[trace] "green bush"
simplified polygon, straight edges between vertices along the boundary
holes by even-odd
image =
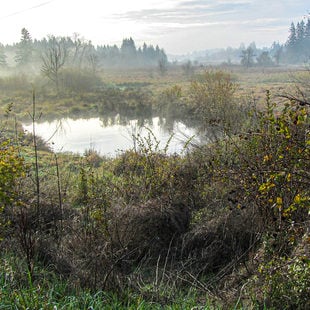
[[[19,156],[18,151],[11,145],[9,141],[3,141],[0,145],[0,217],[0,229],[2,230],[7,223],[6,219],[2,218],[1,214],[5,209],[13,206],[18,203],[17,198],[18,197],[17,186],[19,178],[23,177],[25,172],[24,163],[23,158]]]
[[[302,222],[307,219],[310,200],[309,186],[310,154],[310,139],[308,127],[309,123],[309,108],[292,103],[288,103],[282,110],[275,111],[275,105],[271,104],[268,92],[267,101],[267,112],[257,112],[257,126],[248,131],[228,139],[222,142],[222,148],[217,144],[218,154],[214,156],[211,163],[213,167],[214,177],[218,187],[223,186],[230,189],[232,194],[230,200],[234,201],[234,206],[240,208],[254,208],[255,212],[260,215],[261,221],[256,224],[261,225],[261,229],[272,229],[277,232],[291,225],[292,221]]]
[[[310,260],[305,256],[296,256],[292,258],[276,257],[267,263],[260,266],[261,277],[263,278],[262,287],[265,305],[274,309],[308,309],[310,306],[309,296],[310,278]]]

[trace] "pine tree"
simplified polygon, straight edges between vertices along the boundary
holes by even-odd
[[[32,57],[32,40],[31,36],[29,32],[26,28],[22,28],[21,33],[21,39],[17,46],[18,48],[15,58],[16,63],[19,65],[25,65],[29,63]]]
[[[122,43],[121,50],[122,57],[125,65],[134,65],[136,61],[136,58],[137,52],[134,40],[130,37],[129,39],[124,39]]]
[[[303,22],[303,38],[301,44],[301,50],[303,59],[301,60],[306,61],[308,61],[310,58],[310,19],[308,18],[306,23]]]
[[[310,40],[310,19],[309,17],[305,26],[304,36],[306,40]]]
[[[303,20],[302,21],[297,23],[296,30],[296,39],[298,42],[302,42],[304,40],[305,32],[305,24]]]
[[[7,65],[7,57],[4,51],[3,45],[1,43],[0,46],[0,67],[7,67],[8,63]]]
[[[294,47],[297,41],[296,33],[296,29],[294,23],[291,23],[289,38],[288,37],[287,46],[290,47]]]

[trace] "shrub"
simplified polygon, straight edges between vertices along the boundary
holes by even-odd
[[[3,141],[0,145],[0,212],[2,212],[6,209],[18,203],[18,196],[17,187],[19,178],[23,177],[25,171],[23,158],[19,156],[17,150],[11,145],[9,141]],[[8,221],[1,217],[0,220],[0,228],[3,228]]]
[[[232,76],[228,73],[221,71],[207,71],[203,74],[198,76],[191,84],[189,92],[188,108],[193,116],[202,124],[202,128],[210,139],[218,138],[226,134],[233,134],[241,130],[244,121],[247,116],[247,111],[246,107],[237,104],[234,95],[237,88]]]
[[[234,155],[234,159],[229,165],[219,164],[218,171],[221,180],[229,179],[235,191],[235,208],[254,210],[252,214],[256,217],[255,227],[264,239],[264,246],[257,256],[257,260],[261,265],[260,270],[262,274],[259,278],[261,282],[254,284],[257,288],[259,284],[264,287],[263,291],[257,294],[258,303],[271,307],[287,309],[307,309],[308,296],[309,260],[308,254],[302,255],[296,255],[295,250],[299,248],[303,234],[308,241],[307,227],[309,223],[310,198],[309,185],[310,158],[309,113],[309,108],[292,101],[288,102],[282,109],[278,108],[270,102],[270,95],[267,91],[267,108],[265,112],[259,113],[259,123],[257,128],[245,134],[239,135],[239,140],[233,139],[227,144],[229,152]]]
[[[132,260],[131,264],[137,264],[142,258],[147,259],[151,262],[155,263],[160,255],[165,257],[171,248],[176,246],[180,241],[180,237],[189,227],[190,214],[187,207],[181,204],[173,205],[166,201],[157,199],[153,199],[146,202],[135,205],[119,206],[112,207],[108,213],[109,222],[108,229],[114,250],[123,250],[123,253],[128,253],[124,262]]]
[[[30,88],[31,90],[31,85],[28,77],[24,74],[19,74],[21,75],[12,75],[5,77],[1,77],[0,80],[0,89],[4,92],[14,92],[29,91]]]
[[[263,297],[262,300],[267,307],[271,307],[277,309],[308,309],[310,305],[309,297],[310,277],[310,261],[307,255],[306,249],[309,245],[309,236],[305,234],[303,240],[300,240],[296,251],[289,257],[275,255],[272,259],[261,264],[259,268],[259,276],[256,285],[262,289],[260,293]]]
[[[218,215],[210,220],[206,217],[202,216],[184,236],[183,247],[183,260],[187,260],[191,262],[191,272],[200,276],[213,274],[220,271],[228,274],[238,265],[247,260],[249,251],[254,249],[254,247],[257,242],[257,231],[254,225],[256,219],[250,210],[240,210],[236,209],[231,211],[227,210],[220,215],[221,211],[217,211]],[[217,281],[216,276],[213,280]]]
[[[60,79],[61,79],[63,84],[62,84],[64,89],[67,90],[74,92],[81,93],[92,91],[97,88],[103,85],[101,80],[97,75],[90,71],[85,70],[81,70],[70,68],[69,68],[61,70]]]
[[[174,174],[177,169],[177,161],[169,157],[166,153],[169,141],[163,151],[159,150],[159,142],[150,130],[146,138],[139,135],[135,138],[136,149],[125,152],[117,161],[114,171],[115,174],[122,177],[119,180],[118,187],[122,189],[121,195],[126,203],[130,203],[139,201],[143,202],[161,197],[170,198],[173,191]]]

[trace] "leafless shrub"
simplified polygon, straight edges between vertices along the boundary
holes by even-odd
[[[259,234],[256,228],[253,224],[255,220],[253,213],[248,210],[234,210],[222,215],[218,218],[215,218],[205,223],[202,221],[184,236],[183,253],[183,257],[188,257],[191,261],[191,268],[194,274],[199,275],[221,271],[224,266],[229,266],[231,262],[240,262],[241,257],[243,261],[249,257],[244,255],[255,243]],[[234,264],[230,265],[233,269]]]
[[[170,205],[169,203],[154,199],[142,204],[133,206],[117,206],[111,209],[110,214],[110,220],[109,231],[111,238],[112,246],[118,249],[121,248],[125,251],[129,252],[133,251],[132,260],[137,262],[146,256],[150,257],[155,260],[161,255],[167,252],[171,243],[176,245],[180,237],[188,228],[190,217],[187,207],[181,204],[177,205]]]

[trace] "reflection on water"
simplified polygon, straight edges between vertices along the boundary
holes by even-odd
[[[160,143],[159,149],[163,149],[173,133],[173,136],[169,144],[168,153],[179,153],[183,151],[184,145],[188,139],[196,134],[195,129],[186,127],[182,122],[174,122],[173,126],[167,124],[165,119],[157,117],[140,120],[123,120],[118,115],[114,118],[106,119],[101,118],[77,119],[66,118],[59,120],[41,122],[36,124],[36,133],[49,143],[52,149],[57,152],[71,152],[83,154],[85,150],[92,149],[98,151],[102,155],[106,155],[113,156],[118,151],[129,149],[134,146],[135,137],[139,134],[142,137],[146,137],[151,131]],[[32,124],[23,124],[23,129],[32,132]]]

